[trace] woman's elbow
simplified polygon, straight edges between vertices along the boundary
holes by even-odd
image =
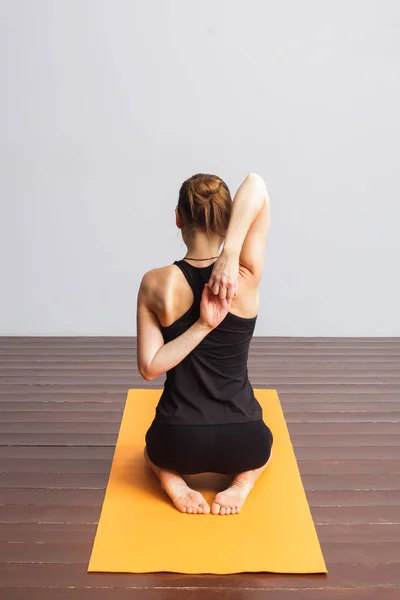
[[[154,378],[147,370],[143,369],[139,369],[139,370],[141,377],[147,381],[152,381],[153,377]]]
[[[260,186],[264,186],[266,185],[264,179],[258,174],[254,172],[252,172],[247,175],[246,180],[247,181]]]
[[[255,190],[259,192],[265,200],[269,202],[269,196],[265,180],[259,175],[255,173],[250,173],[246,178],[246,182]]]
[[[151,381],[157,378],[157,374],[153,373],[149,368],[145,367],[139,367],[139,372],[141,376],[141,377],[147,381]]]

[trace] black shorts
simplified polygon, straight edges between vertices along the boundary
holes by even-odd
[[[216,425],[172,425],[160,423],[154,421],[146,434],[146,445],[149,458],[154,465],[186,475],[210,472],[232,475],[259,468],[267,462],[270,456],[273,440],[272,433],[262,419],[250,422]]]

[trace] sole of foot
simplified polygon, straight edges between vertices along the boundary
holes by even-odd
[[[253,485],[243,486],[239,487],[232,483],[232,486],[217,494],[211,507],[211,513],[214,515],[232,515],[239,514],[247,498],[253,487]]]
[[[188,514],[204,514],[206,515],[210,513],[210,507],[200,492],[198,492],[188,487],[184,480],[177,476],[174,478],[170,477],[167,481],[162,481],[162,487],[172,501],[174,505],[180,512]]]
[[[235,476],[230,486],[223,491],[217,494],[211,507],[211,513],[214,515],[232,515],[239,514],[247,498],[254,487],[255,483],[265,470],[272,457],[272,451],[269,458],[269,459],[265,465],[258,469],[239,474]]]

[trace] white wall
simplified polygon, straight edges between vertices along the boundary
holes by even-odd
[[[233,191],[248,171],[257,171],[266,178],[272,201],[272,221],[257,334],[307,336],[400,335],[400,290],[398,267],[400,252],[399,164],[400,148],[400,3],[396,0],[204,0],[200,3],[186,0],[0,0],[1,25],[0,166],[0,260],[1,264],[0,335],[134,335],[136,291],[143,272],[181,257],[184,250],[174,226],[174,209],[180,182],[195,172],[211,172],[223,176]]]

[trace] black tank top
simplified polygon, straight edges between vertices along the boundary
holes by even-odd
[[[262,418],[262,410],[254,395],[253,389],[248,378],[247,364],[249,347],[254,331],[256,318],[242,318],[229,312],[220,325],[211,331],[193,351],[177,365],[167,372],[163,392],[156,410],[156,421],[171,424],[191,424],[196,425],[237,423],[257,420]],[[186,313],[169,326],[160,328],[166,344],[183,333],[199,319],[201,297],[205,283],[209,280],[213,266],[201,267],[194,267],[182,259],[173,263],[181,270],[193,291],[194,299],[192,305]]]

